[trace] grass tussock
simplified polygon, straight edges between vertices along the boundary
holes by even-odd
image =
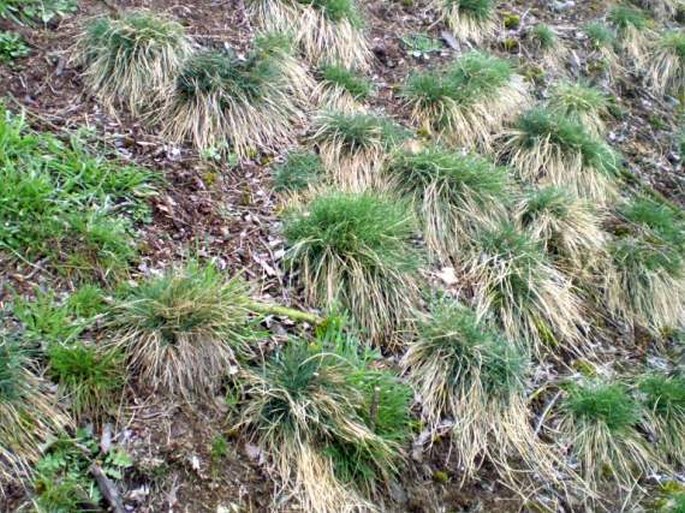
[[[414,235],[415,222],[410,209],[401,202],[380,197],[369,193],[353,194],[332,193],[318,197],[289,215],[285,221],[284,233],[289,245],[287,261],[290,268],[297,271],[308,301],[312,304],[329,308],[339,305],[348,310],[354,319],[374,341],[394,341],[397,337],[397,330],[408,324],[418,297],[418,270],[420,255],[411,240]]]
[[[508,222],[499,222],[481,228],[474,237],[471,249],[464,258],[467,275],[474,288],[474,303],[479,317],[490,317],[495,319],[512,342],[524,345],[537,352],[560,345],[571,351],[578,351],[582,338],[581,328],[585,324],[582,306],[569,279],[553,266],[539,241]]]
[[[617,40],[617,35],[614,29],[604,22],[596,21],[584,26],[583,30],[589,43],[589,47],[592,52],[592,56],[600,67],[607,69],[612,73],[619,71],[621,68],[618,55],[616,54]]]
[[[648,198],[636,198],[620,207],[613,227],[614,238],[609,247],[613,265],[605,275],[605,291],[607,304],[612,311],[631,324],[638,324],[652,328],[657,331],[680,325],[685,311],[685,271],[683,259],[685,244],[685,228],[678,212],[673,207]]]
[[[568,56],[568,51],[566,47],[560,40],[553,28],[543,23],[538,23],[531,28],[525,35],[526,39],[532,50],[541,59],[545,67],[555,70],[563,70],[563,65]]]
[[[509,62],[494,56],[475,51],[466,54],[450,66],[436,70],[416,73],[410,76],[404,86],[402,94],[411,110],[412,120],[427,132],[436,134],[438,138],[452,144],[470,147],[476,145],[488,149],[492,140],[492,134],[500,130],[505,123],[517,115],[530,101],[528,90],[522,78],[517,75]]]
[[[297,99],[291,95],[292,85],[284,71],[282,56],[277,52],[256,51],[243,60],[229,52],[206,50],[197,53],[187,60],[177,78],[173,92],[161,112],[159,120],[165,135],[176,142],[190,140],[200,149],[217,148],[229,141],[231,149],[240,158],[248,158],[258,151],[273,151],[277,146],[292,144],[294,135],[292,123],[302,115]]]
[[[580,277],[586,276],[605,258],[607,238],[602,226],[602,217],[589,203],[563,189],[555,187],[544,187],[531,190],[522,199],[515,210],[515,217],[527,233],[543,244],[545,251],[555,262],[556,266],[570,274]]]
[[[581,197],[585,197],[600,203],[606,203],[617,196],[616,180],[621,164],[621,158],[610,146],[588,132],[582,124],[550,109],[535,108],[522,115],[508,134],[502,152],[518,171],[522,179],[566,188]]]
[[[117,351],[99,349],[94,346],[79,342],[72,344],[53,344],[48,350],[49,374],[58,385],[58,394],[68,402],[70,411],[78,422],[85,418],[96,420],[103,416],[115,414],[121,400],[126,379],[124,362],[121,354]]]
[[[395,147],[408,138],[408,132],[401,126],[387,118],[372,114],[362,113],[324,112],[315,118],[311,140],[316,146],[327,170],[332,173],[337,184],[349,191],[362,191],[371,187],[381,187],[381,170],[388,154]]]
[[[363,16],[357,0],[249,0],[247,4],[261,26],[267,30],[293,34],[294,41],[310,63],[339,62],[363,70],[368,69],[372,56],[363,28]]]
[[[292,339],[265,362],[262,368],[245,374],[246,398],[240,425],[252,433],[257,443],[272,461],[275,472],[281,483],[296,496],[305,510],[324,513],[331,511],[377,511],[370,498],[395,478],[402,462],[400,450],[408,435],[410,393],[389,372],[372,369],[373,360],[359,356],[356,341],[338,336],[336,345],[327,337],[312,344],[305,340]]]
[[[464,478],[473,477],[485,460],[493,464],[504,478],[515,481],[514,474],[522,470],[538,472],[553,480],[555,458],[550,450],[539,440],[531,427],[525,391],[528,371],[528,362],[522,351],[478,320],[474,312],[455,302],[444,299],[434,303],[430,313],[418,323],[417,338],[410,346],[403,360],[403,364],[420,399],[423,417],[431,430],[439,431],[446,419],[455,423],[451,431],[452,443],[464,472]],[[515,470],[514,460],[523,464],[524,468]]]
[[[685,377],[680,375],[670,376],[655,374],[646,377],[638,384],[647,416],[647,423],[651,432],[655,434],[659,451],[665,461],[670,461],[677,467],[682,466],[685,461],[685,439],[683,435],[685,431]]]
[[[624,53],[629,58],[634,62],[636,66],[642,66],[645,62],[651,31],[649,19],[641,9],[629,5],[617,4],[610,8],[607,18],[608,22],[615,28],[617,35],[617,42],[619,47]]]
[[[612,481],[627,490],[633,487],[638,479],[647,473],[656,464],[654,456],[636,428],[640,420],[641,414],[640,406],[625,387],[619,383],[592,382],[573,385],[562,405],[560,428],[571,448],[571,455],[579,460],[581,476],[592,490],[598,490],[603,482]]]
[[[329,110],[350,112],[361,110],[361,104],[372,94],[373,86],[364,76],[353,70],[339,64],[325,64],[320,69],[320,81],[313,95],[321,108]]]
[[[135,115],[149,114],[159,104],[159,100],[169,94],[173,84],[173,80],[179,72],[183,63],[191,53],[191,44],[185,33],[183,26],[177,22],[161,15],[145,11],[135,11],[124,14],[118,18],[101,17],[89,22],[80,36],[75,49],[76,59],[84,68],[84,82],[105,107],[112,111],[119,105],[124,105]]]
[[[548,106],[551,111],[582,125],[592,136],[602,137],[607,129],[603,120],[609,116],[609,100],[606,94],[596,88],[580,83],[561,82],[552,88]]]
[[[287,155],[286,160],[275,168],[274,175],[274,188],[277,192],[294,194],[316,186],[325,177],[325,169],[319,155],[313,152],[304,150],[295,150]]]
[[[393,190],[399,195],[406,198],[413,206],[422,225],[422,233],[430,250],[443,258],[459,258],[460,253],[470,242],[475,229],[482,224],[506,213],[506,206],[512,192],[512,187],[507,170],[482,157],[472,154],[464,154],[437,147],[428,147],[417,152],[405,151],[396,154],[388,164],[386,174]]]
[[[225,377],[238,371],[237,356],[246,349],[248,311],[245,285],[237,278],[227,280],[213,265],[203,266],[192,261],[183,268],[171,269],[161,276],[150,278],[129,290],[113,308],[110,325],[112,345],[125,353],[129,373],[135,376],[140,383],[152,391],[190,399],[212,397]]]
[[[21,479],[32,473],[32,467],[40,458],[45,443],[69,424],[67,417],[61,412],[54,397],[50,395],[49,388],[32,368],[26,353],[17,342],[0,333],[0,497],[2,497],[8,484],[19,484]]]
[[[432,0],[430,4],[433,10],[437,12],[441,21],[445,22],[457,38],[462,41],[471,41],[475,43],[479,43],[493,35],[496,29],[495,12],[495,2],[491,0]]]
[[[654,17],[660,20],[665,20],[669,18],[674,17],[685,7],[685,2],[682,0],[635,0],[635,3],[639,5],[644,9],[649,11]]]
[[[664,33],[656,44],[650,59],[649,81],[653,89],[660,94],[671,94],[675,96],[680,96],[685,94],[685,30],[674,30]]]

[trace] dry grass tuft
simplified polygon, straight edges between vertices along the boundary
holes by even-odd
[[[600,203],[606,203],[614,199],[617,195],[616,179],[621,165],[621,158],[611,147],[588,132],[583,125],[549,109],[536,108],[527,112],[519,118],[514,128],[509,131],[501,152],[518,171],[522,179],[566,188],[580,197],[584,197]]]
[[[248,0],[250,10],[262,27],[269,31],[292,33],[296,44],[303,52],[309,62],[316,64],[327,62],[339,62],[363,70],[369,69],[372,55],[363,30],[363,18],[356,0]]]
[[[494,133],[501,129],[504,123],[514,118],[530,101],[528,89],[522,78],[516,74],[510,63],[497,57],[479,52],[469,52],[451,65],[438,70],[416,73],[410,76],[403,88],[403,96],[411,109],[413,122],[427,132],[436,134],[439,139],[451,144],[469,147],[478,146],[489,151]]]
[[[190,139],[199,149],[220,148],[229,140],[232,150],[241,158],[253,157],[257,150],[272,151],[278,146],[294,143],[294,132],[292,124],[303,115],[297,99],[290,94],[295,87],[284,71],[287,67],[280,52],[255,51],[244,61],[227,52],[207,50],[196,54],[187,60],[177,79],[173,93],[162,110],[158,120],[166,137],[178,142]]]
[[[166,17],[145,11],[135,11],[114,19],[104,17],[98,18],[89,23],[79,38],[75,50],[77,61],[84,66],[84,78],[87,85],[108,110],[114,111],[116,106],[123,104],[135,115],[147,115],[159,106],[160,100],[170,94],[174,78],[178,75],[183,63],[191,53],[191,44],[180,24]]]
[[[431,0],[431,8],[437,12],[441,21],[445,22],[459,40],[464,41],[471,41],[477,44],[493,35],[497,27],[495,20],[495,2],[491,0]]]
[[[637,198],[620,207],[613,227],[614,239],[608,247],[614,264],[605,274],[605,291],[607,304],[611,310],[629,323],[647,326],[658,332],[666,328],[680,326],[685,312],[685,263],[683,259],[685,252],[685,226],[680,213],[670,206],[647,198]]]
[[[640,407],[624,386],[618,383],[593,382],[574,385],[570,390],[560,410],[561,419],[559,429],[571,447],[571,455],[579,460],[581,475],[591,490],[599,490],[602,482],[613,481],[626,492],[632,489],[638,480],[659,464],[636,428],[640,420],[641,414]]]
[[[671,94],[679,97],[685,94],[685,29],[668,31],[664,34],[656,44],[651,56],[650,61],[649,81],[653,89],[660,94]]]
[[[642,10],[632,6],[619,4],[613,6],[610,10],[607,17],[609,22],[615,29],[617,33],[617,41],[620,48],[626,55],[630,59],[635,63],[636,67],[641,67],[645,62],[651,34],[650,21]]]
[[[506,214],[506,208],[513,189],[507,170],[486,159],[473,154],[463,154],[434,146],[423,149],[417,152],[405,151],[397,153],[388,164],[386,174],[393,190],[412,204],[423,226],[422,233],[430,250],[444,259],[452,258],[459,259],[462,251],[470,244],[474,231],[483,223]]]
[[[346,190],[360,192],[370,188],[382,188],[381,170],[390,151],[408,137],[407,131],[392,120],[377,115],[358,112],[323,112],[316,117],[313,124],[314,133],[311,138],[317,148],[325,166],[332,174],[337,184]]]
[[[10,339],[5,334],[0,334],[0,500],[4,496],[7,485],[20,485],[22,479],[31,474],[33,465],[40,459],[44,445],[51,438],[70,425],[69,420],[59,409],[55,398],[49,394],[49,387],[32,369],[26,354],[15,341]]]
[[[563,189],[552,187],[545,187],[529,191],[520,202],[515,211],[515,217],[527,233],[537,240],[541,241],[547,254],[551,256],[556,266],[569,275],[581,278],[587,277],[605,257],[607,238],[602,226],[602,218],[590,204]]]
[[[418,267],[420,263],[420,254],[412,242],[415,224],[411,209],[403,203],[367,193],[359,194],[330,193],[317,197],[291,214],[285,221],[284,233],[289,245],[287,261],[290,268],[299,271],[299,280],[304,287],[305,295],[311,304],[328,308],[338,305],[348,310],[354,319],[375,342],[394,342],[398,337],[397,331],[410,322],[418,296]]]
[[[468,278],[474,289],[474,302],[479,318],[492,317],[499,323],[507,337],[514,343],[522,344],[538,353],[560,345],[571,351],[578,351],[583,339],[581,328],[585,325],[582,305],[570,281],[552,265],[539,241],[507,222],[499,222],[480,229],[474,237],[471,250],[463,258]]]
[[[557,458],[537,437],[531,425],[525,390],[527,381],[528,363],[521,350],[477,320],[475,313],[455,302],[444,299],[435,303],[430,313],[418,323],[418,339],[411,344],[403,360],[403,365],[420,398],[423,416],[431,430],[439,432],[446,418],[454,422],[451,436],[465,479],[474,476],[484,461],[489,461],[505,479],[515,482],[520,480],[519,472],[537,472],[553,482],[556,474],[554,469]],[[523,464],[524,469],[514,469],[517,464]]]
[[[151,278],[132,288],[113,308],[110,326],[113,346],[120,348],[126,354],[128,370],[140,383],[154,392],[165,393],[191,401],[198,398],[213,398],[223,379],[238,370],[237,353],[246,350],[248,312],[246,287],[236,278],[228,280],[212,265],[204,266],[192,262],[182,268],[169,270],[162,276]]]

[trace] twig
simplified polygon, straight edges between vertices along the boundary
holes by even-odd
[[[248,308],[257,313],[268,315],[274,315],[288,317],[293,320],[307,322],[314,325],[320,324],[325,320],[316,314],[278,305],[277,305],[252,301],[248,304]]]
[[[126,513],[123,502],[115,485],[105,474],[101,467],[97,463],[93,463],[90,468],[90,472],[94,477],[103,496],[111,506],[114,513]]]

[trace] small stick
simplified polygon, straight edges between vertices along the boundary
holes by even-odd
[[[256,313],[267,315],[274,315],[288,317],[293,320],[307,322],[314,325],[317,325],[322,323],[324,319],[315,314],[279,305],[251,301],[248,305],[248,308]]]
[[[123,503],[115,484],[107,477],[101,467],[97,463],[93,463],[90,468],[91,473],[94,477],[98,485],[98,486],[104,497],[110,505],[115,513],[126,513]]]

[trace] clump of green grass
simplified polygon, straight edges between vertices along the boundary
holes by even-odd
[[[403,364],[420,398],[423,416],[431,430],[439,431],[441,425],[447,418],[456,422],[451,432],[452,443],[467,478],[473,476],[486,459],[495,466],[504,478],[513,479],[513,461],[520,459],[528,471],[542,472],[548,476],[554,476],[553,465],[555,458],[549,448],[539,441],[530,424],[525,392],[528,372],[528,363],[523,351],[479,320],[474,312],[450,299],[434,301],[429,315],[419,320],[416,340],[411,344],[403,360]]]
[[[80,36],[75,51],[77,61],[84,66],[84,77],[86,84],[106,107],[113,111],[116,106],[124,105],[135,115],[150,114],[160,104],[159,100],[170,94],[174,78],[178,75],[183,63],[191,55],[191,44],[185,33],[183,26],[171,19],[146,11],[136,11],[123,14],[120,18],[99,17],[90,22]]]
[[[578,351],[577,345],[583,340],[580,329],[584,324],[582,306],[569,279],[553,266],[545,253],[541,243],[530,235],[518,229],[511,223],[501,221],[481,228],[474,236],[472,247],[463,260],[470,282],[474,284],[474,304],[479,316],[489,315],[497,321],[511,341],[540,352],[545,347],[562,345],[571,351]]]
[[[643,396],[643,402],[646,412],[649,426],[651,431],[656,434],[657,445],[665,461],[670,459],[678,467],[685,459],[685,440],[682,435],[685,431],[685,379],[681,376],[666,376],[659,373],[645,377],[639,384],[639,389]]]
[[[34,261],[40,258],[46,259],[43,265],[60,271],[76,279],[96,276],[105,282],[124,274],[137,253],[131,232],[132,224],[149,216],[149,208],[145,203],[145,198],[153,193],[155,179],[150,171],[94,155],[76,137],[66,142],[48,134],[31,132],[22,118],[0,109],[0,197],[0,245],[18,258]]]
[[[15,485],[32,472],[32,465],[36,463],[41,456],[43,445],[53,436],[69,425],[68,419],[60,410],[46,385],[32,368],[32,363],[17,341],[10,339],[5,333],[0,333],[0,442],[0,496],[4,495],[7,484]]]
[[[552,88],[548,106],[551,111],[581,124],[591,134],[598,137],[604,135],[605,129],[604,118],[609,116],[609,100],[606,94],[598,89],[581,83],[562,82]]]
[[[621,164],[620,156],[600,139],[590,134],[582,124],[550,109],[535,108],[522,115],[509,133],[502,150],[502,154],[506,155],[524,180],[542,181],[555,186],[567,188],[581,197],[586,197],[598,202],[606,202],[615,197],[617,193],[615,181]]]
[[[609,247],[613,265],[610,271],[605,274],[605,293],[609,308],[631,324],[635,323],[653,328],[657,331],[680,324],[685,305],[685,271],[683,257],[685,246],[685,228],[679,212],[669,205],[647,198],[638,197],[620,207],[618,211],[614,231],[615,236]]]
[[[560,429],[571,445],[572,454],[580,463],[582,476],[592,490],[597,490],[600,483],[606,479],[614,480],[619,486],[627,489],[631,488],[637,480],[654,466],[655,460],[647,445],[636,428],[641,418],[642,413],[639,404],[622,384],[609,382],[589,382],[575,385],[570,389],[566,398],[562,404]]]
[[[277,192],[289,192],[294,193],[308,188],[316,184],[324,177],[325,169],[320,157],[316,153],[309,151],[297,150],[288,154],[285,162],[276,167],[274,175],[274,187]]]
[[[248,4],[252,13],[266,30],[292,33],[296,44],[311,63],[317,64],[325,62],[341,62],[360,69],[368,69],[372,55],[363,31],[363,16],[357,0],[249,0]]]
[[[610,10],[607,18],[610,24],[615,28],[617,35],[617,42],[621,50],[639,66],[645,61],[646,51],[649,46],[648,41],[648,37],[651,30],[649,20],[645,14],[641,9],[627,5],[619,4],[613,6]]]
[[[0,64],[7,63],[11,64],[15,61],[27,56],[30,54],[30,49],[23,37],[19,33],[3,31],[0,31]]]
[[[441,20],[445,22],[457,38],[463,41],[471,40],[475,43],[479,43],[493,34],[496,28],[495,17],[495,9],[496,3],[492,0],[432,0],[430,5],[438,14]]]
[[[159,117],[165,135],[175,141],[191,140],[199,149],[206,149],[230,141],[231,150],[240,158],[253,157],[255,150],[272,151],[278,146],[292,143],[294,136],[292,124],[302,114],[294,97],[289,93],[291,85],[280,64],[278,55],[270,52],[256,51],[243,60],[227,51],[204,50],[187,59],[176,80],[175,87]]]
[[[411,240],[414,235],[415,222],[410,209],[401,202],[380,197],[370,193],[352,194],[331,193],[316,198],[288,216],[285,221],[284,232],[289,246],[287,261],[290,268],[298,271],[307,298],[312,304],[329,308],[338,305],[348,310],[356,321],[374,341],[391,340],[397,336],[396,331],[408,322],[418,296],[418,270],[420,255]]]
[[[77,421],[87,418],[96,419],[114,413],[119,404],[125,382],[125,369],[122,355],[116,350],[102,350],[92,345],[78,342],[73,344],[53,344],[48,350],[49,374],[58,385],[59,395],[68,401],[70,410]]]
[[[685,30],[672,30],[664,33],[656,44],[654,49],[650,58],[650,82],[654,90],[661,94],[669,93],[678,96],[685,94]]]
[[[538,23],[532,27],[528,33],[528,37],[537,48],[543,52],[547,52],[555,49],[558,44],[558,37],[552,28],[543,23]]]
[[[313,344],[301,339],[292,339],[260,368],[245,375],[246,399],[239,425],[250,431],[272,461],[277,477],[299,498],[304,510],[320,513],[337,509],[343,504],[351,508],[374,509],[366,494],[388,482],[398,472],[401,461],[399,450],[408,433],[408,407],[411,398],[387,372],[373,370],[369,362],[351,355],[355,350],[354,341],[345,340],[346,349],[317,342]]]
[[[318,100],[319,105],[325,108],[333,110],[351,111],[359,108],[359,102],[362,102],[371,95],[373,88],[371,82],[355,71],[339,64],[326,64],[320,68],[320,81],[314,95]]]
[[[191,262],[181,268],[171,269],[160,276],[150,278],[127,291],[112,309],[110,325],[111,345],[125,353],[129,373],[135,376],[141,384],[154,392],[165,393],[190,400],[212,397],[225,377],[236,372],[238,368],[237,354],[246,350],[248,312],[246,288],[238,278],[226,279],[215,266]]]
[[[322,112],[314,121],[312,140],[315,144],[326,168],[330,171],[338,184],[348,190],[361,191],[371,186],[379,185],[380,171],[389,152],[407,138],[409,134],[404,128],[388,118],[366,113]]]
[[[487,149],[492,139],[492,134],[501,128],[505,122],[513,118],[530,100],[528,91],[522,78],[516,74],[510,63],[497,57],[479,52],[470,52],[463,56],[452,65],[433,71],[415,73],[409,77],[403,88],[403,97],[412,111],[412,120],[427,132],[435,134],[441,139],[452,144],[467,146],[479,145]]]
[[[474,231],[478,226],[486,221],[506,214],[506,206],[512,192],[507,170],[486,159],[473,154],[463,154],[437,147],[429,147],[416,152],[405,151],[396,154],[388,164],[386,173],[393,190],[410,201],[423,226],[422,233],[430,249],[443,258],[458,257],[461,251],[469,244]]]
[[[616,41],[616,33],[606,24],[600,21],[596,21],[586,24],[583,29],[590,42],[592,49],[596,51],[604,49],[612,49]]]
[[[551,256],[557,266],[569,274],[582,278],[587,271],[595,268],[599,260],[603,258],[607,240],[601,224],[602,219],[590,204],[564,189],[550,186],[531,190],[522,199],[516,209],[515,216],[526,232],[543,244],[547,254]]]

